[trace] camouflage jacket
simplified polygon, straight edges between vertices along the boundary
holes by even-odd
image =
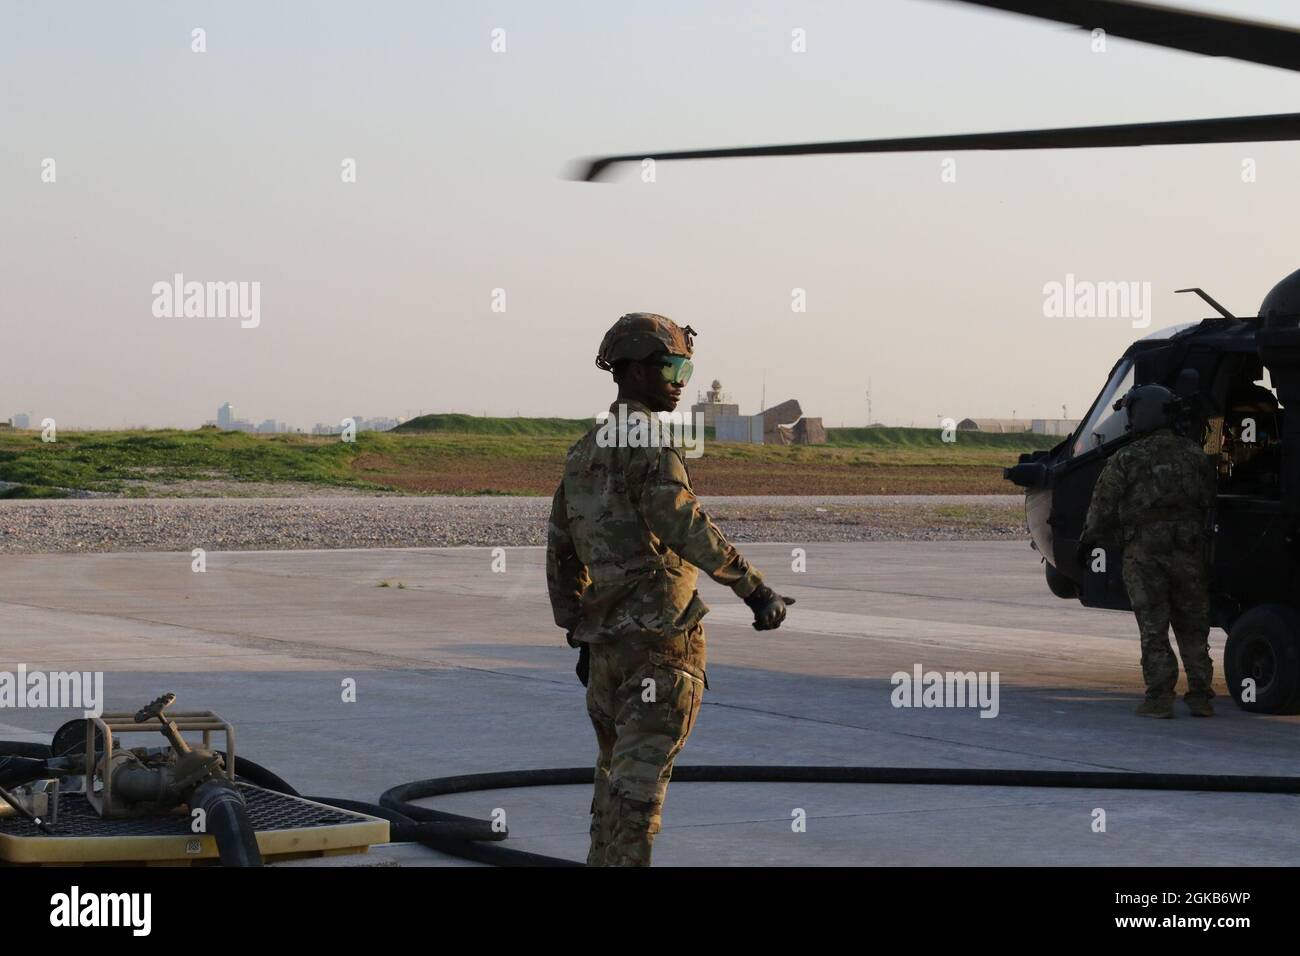
[[[743,599],[763,582],[760,573],[733,547],[698,504],[680,451],[671,447],[602,447],[595,439],[600,427],[595,427],[569,449],[562,482],[554,496],[548,530],[547,583],[556,624],[573,633],[571,641],[594,643],[624,639],[655,640],[690,629],[709,610],[697,593],[698,567]],[[644,406],[627,401],[628,410],[651,414]]]
[[[1181,524],[1203,535],[1217,490],[1217,475],[1212,461],[1196,443],[1167,429],[1161,429],[1137,440],[1116,452],[1105,465],[1095,485],[1081,538],[1089,542],[1117,541],[1127,544],[1145,531],[1158,525]]]

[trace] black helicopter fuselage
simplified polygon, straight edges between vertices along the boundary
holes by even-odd
[[[1107,382],[1075,433],[1050,450],[1022,455],[1019,464],[1005,471],[1006,478],[1025,489],[1028,526],[1034,546],[1046,560],[1049,587],[1059,596],[1076,597],[1087,607],[1129,609],[1121,574],[1122,552],[1108,550],[1104,574],[1083,568],[1076,554],[1093,487],[1108,458],[1134,438],[1126,432],[1123,413],[1112,410],[1114,401],[1135,385],[1155,383],[1188,393],[1180,396],[1199,409],[1203,422],[1196,429],[1219,470],[1219,489],[1211,527],[1211,600],[1213,624],[1226,629],[1248,608],[1263,604],[1300,605],[1300,557],[1295,539],[1300,508],[1300,416],[1287,416],[1285,408],[1300,408],[1300,330],[1294,322],[1268,328],[1258,320],[1217,318],[1160,332],[1132,344],[1112,369]],[[1278,398],[1273,411],[1258,399],[1267,390],[1252,384],[1266,370]],[[1242,421],[1250,417],[1249,447],[1241,444]],[[1246,466],[1232,460],[1243,449],[1251,454]]]

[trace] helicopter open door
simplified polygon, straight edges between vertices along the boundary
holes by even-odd
[[[1219,478],[1211,565],[1216,625],[1225,628],[1246,608],[1278,599],[1273,582],[1288,547],[1288,526],[1282,499],[1283,437],[1284,412],[1270,384],[1270,375],[1256,354],[1225,355],[1210,393],[1211,408],[1205,440],[1206,451],[1215,462]]]

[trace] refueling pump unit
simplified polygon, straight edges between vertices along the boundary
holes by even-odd
[[[176,843],[180,835],[189,854],[202,854],[201,834],[213,837],[222,866],[260,866],[263,860],[247,797],[255,794],[276,821],[276,836],[298,846],[327,850],[350,845],[335,832],[356,819],[370,822],[367,837],[351,844],[353,848],[388,840],[387,825],[381,820],[256,787],[235,777],[234,727],[211,711],[166,712],[177,698],[168,692],[135,712],[116,712],[67,722],[57,731],[49,748],[28,744],[29,755],[19,754],[14,744],[0,746],[0,798],[20,817],[47,837],[82,837],[83,844],[116,839],[125,854],[151,835]],[[124,748],[121,736],[161,731],[168,746]],[[72,842],[65,839],[52,859],[61,862],[110,861],[78,857]],[[74,818],[67,827],[60,825],[60,806],[75,808]],[[224,750],[213,749],[213,733],[222,733]],[[200,745],[185,740],[184,733],[202,733]],[[160,823],[154,834],[143,828],[150,820]],[[305,826],[314,839],[302,839],[299,833]]]

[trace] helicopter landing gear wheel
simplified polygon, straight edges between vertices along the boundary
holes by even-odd
[[[1229,692],[1238,705],[1249,712],[1280,714],[1300,712],[1300,614],[1288,607],[1280,605],[1261,605],[1246,612],[1231,627],[1224,654],[1225,676]]]

